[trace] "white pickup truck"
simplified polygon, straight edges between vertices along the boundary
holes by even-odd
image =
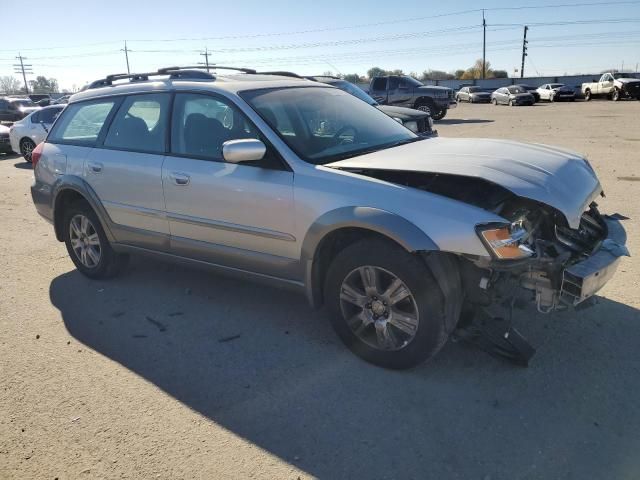
[[[616,101],[622,98],[634,98],[640,100],[640,79],[635,77],[633,73],[604,73],[601,77],[599,81],[590,83],[582,83],[582,90],[585,100],[590,100],[595,96],[606,96],[611,100]]]

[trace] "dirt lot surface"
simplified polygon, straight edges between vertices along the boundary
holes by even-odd
[[[30,198],[31,169],[19,156],[0,157],[0,479],[152,478],[379,479],[640,479],[640,264],[635,257],[624,260],[616,276],[601,292],[598,305],[583,311],[546,316],[532,312],[519,315],[515,324],[539,350],[528,369],[516,367],[472,348],[450,342],[434,361],[408,372],[385,371],[362,362],[342,347],[322,312],[311,312],[303,299],[289,293],[149,260],[135,259],[123,277],[106,282],[88,280],[75,271],[63,245],[55,240],[51,226],[37,216]],[[555,144],[586,153],[598,173],[608,197],[601,202],[602,211],[625,213],[631,253],[640,254],[640,102],[593,101],[514,108],[464,104],[436,125],[443,137],[497,137]]]

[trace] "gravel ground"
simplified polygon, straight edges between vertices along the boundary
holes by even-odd
[[[358,360],[340,344],[322,313],[309,311],[303,299],[289,293],[149,260],[135,259],[124,276],[108,282],[90,281],[76,273],[63,245],[55,240],[51,226],[36,215],[29,194],[32,172],[19,156],[0,156],[0,423],[0,479],[150,478],[407,479],[636,479],[640,477],[640,363],[639,262],[625,258],[615,278],[602,290],[598,304],[590,309],[547,316],[525,311],[515,323],[539,350],[528,369],[516,367],[469,347],[450,342],[434,361],[408,372],[385,371]],[[598,173],[608,196],[600,203],[603,211],[625,213],[631,252],[640,252],[640,156],[640,102],[593,101],[514,108],[463,104],[436,126],[444,137],[499,137],[555,144],[586,153]]]

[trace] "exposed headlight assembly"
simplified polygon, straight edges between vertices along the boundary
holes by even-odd
[[[418,133],[418,126],[416,121],[409,121],[404,123],[404,126],[410,130],[415,133]]]
[[[522,222],[518,221],[510,224],[499,224],[495,223],[491,224],[480,225],[475,228],[485,246],[494,257],[501,260],[510,260],[531,257],[534,253],[525,242],[529,237],[529,234],[524,227]]]

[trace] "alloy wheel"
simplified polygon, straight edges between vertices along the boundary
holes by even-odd
[[[21,154],[27,162],[31,162],[32,154],[33,151],[36,145],[35,145],[33,141],[26,139],[28,140],[23,140],[20,145]]]
[[[73,250],[79,261],[87,268],[94,268],[99,264],[102,252],[99,236],[94,226],[86,215],[78,214],[71,218],[69,225],[70,242]]]
[[[391,272],[380,267],[366,265],[356,268],[347,275],[342,283],[340,291],[340,305],[343,317],[349,327],[356,337],[371,347],[381,350],[392,351],[402,349],[414,339],[418,330],[419,322],[419,312],[414,296],[404,282]]]

